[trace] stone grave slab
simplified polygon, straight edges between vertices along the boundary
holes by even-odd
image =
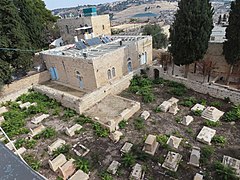
[[[169,109],[169,113],[170,113],[174,115],[176,115],[178,113],[179,109],[177,103],[174,103]]]
[[[69,136],[71,137],[75,135],[75,132],[80,130],[81,128],[82,130],[82,126],[78,124],[76,124],[70,128],[66,128],[66,129],[65,133]]]
[[[145,120],[146,120],[150,117],[150,113],[147,111],[143,111],[140,117],[144,119]]]
[[[73,176],[68,179],[71,180],[88,180],[89,179],[89,175],[85,173],[81,170],[78,170]]]
[[[11,144],[13,144],[17,141],[15,140],[10,142],[9,142],[6,144],[5,145],[9,150],[13,151],[14,149],[13,145]]]
[[[39,126],[33,129],[30,128],[30,136],[33,137],[38,134],[42,132],[42,131],[46,129],[46,127],[42,125]]]
[[[156,136],[152,135],[148,135],[147,139],[146,139],[144,144],[143,151],[151,155],[154,155],[159,145],[159,144],[156,140]]]
[[[201,116],[203,118],[211,121],[216,122],[224,115],[224,112],[221,111],[214,107],[207,107],[203,112]]]
[[[6,112],[8,112],[8,110],[5,106],[1,106],[3,107],[0,107],[0,115],[1,115]]]
[[[178,153],[169,151],[165,160],[163,164],[162,163],[162,167],[163,167],[171,171],[172,171],[176,172],[178,168],[180,162],[182,158],[182,157],[183,156]]]
[[[0,126],[5,120],[3,116],[0,116]]]
[[[72,176],[74,173],[76,169],[74,163],[75,160],[73,159],[71,159],[68,161],[63,165],[58,168],[58,175],[65,180]]]
[[[193,165],[194,166],[199,167],[200,155],[200,148],[198,147],[193,146],[192,152],[191,152],[189,164]]]
[[[126,142],[123,147],[122,147],[120,151],[123,153],[126,153],[130,152],[131,149],[133,145],[132,143]]]
[[[0,130],[0,140],[2,143],[5,139],[6,141],[6,138],[2,132]]]
[[[26,153],[26,148],[22,147],[16,150],[18,151],[13,153],[18,154],[22,155],[25,151]]]
[[[34,124],[38,124],[44,120],[45,119],[49,117],[51,115],[47,114],[43,114],[39,116],[34,118],[33,120],[32,118],[31,122]]]
[[[65,143],[66,145],[66,141],[62,139],[58,138],[57,140],[50,145],[48,147],[48,153],[51,154],[54,152],[52,151],[58,150],[56,149],[64,145]]]
[[[31,104],[30,102],[25,102],[27,103],[20,104],[19,106],[21,109],[28,108],[32,105]]]
[[[130,179],[133,180],[131,179],[135,180],[139,180],[144,178],[142,176],[143,172],[142,167],[141,165],[137,163],[138,164],[134,164],[136,165],[134,166],[132,171],[130,175]]]
[[[171,97],[168,101],[171,105],[172,107],[173,104],[177,104],[179,101],[180,100],[174,97]]]
[[[239,178],[240,176],[240,160],[235,158],[229,157],[231,156],[225,156],[224,154],[223,159],[222,164],[223,162],[223,164],[231,167],[236,170],[236,173]]]
[[[160,109],[162,110],[160,111],[167,112],[171,106],[171,103],[167,101],[165,101],[160,105],[157,107]]]
[[[67,162],[66,157],[62,154],[59,155],[55,158],[53,160],[49,160],[48,162],[51,169],[55,172],[57,171],[57,169]]]
[[[83,157],[87,155],[90,151],[88,148],[81,144],[80,143],[79,141],[78,143],[74,145],[72,149],[76,154],[77,155],[81,157]]]
[[[198,111],[196,110],[203,111],[205,108],[206,107],[202,105],[197,103],[197,104],[194,105],[191,109],[191,111]]]
[[[119,131],[114,131],[116,132],[110,133],[109,137],[113,142],[117,143],[120,139],[123,134],[123,133]]]
[[[195,175],[193,180],[203,180],[203,175],[202,175],[198,173],[195,174],[197,175]]]
[[[186,116],[184,116],[182,122],[181,120],[181,124],[188,126],[194,119],[192,116],[188,115]]]
[[[182,140],[182,138],[179,138],[174,136],[170,136],[167,142],[167,144],[171,147],[175,149],[179,149],[178,148]]]
[[[122,163],[118,163],[120,162],[114,160],[113,162],[112,160],[112,162],[108,168],[107,171],[108,172],[114,175],[115,175],[118,169],[121,164]]]
[[[216,134],[216,130],[212,129],[208,127],[204,126],[198,135],[197,138],[198,141],[211,145],[211,141],[215,134]]]

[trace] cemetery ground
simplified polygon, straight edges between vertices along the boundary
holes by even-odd
[[[234,170],[223,166],[217,162],[222,162],[223,155],[227,155],[239,159],[240,155],[240,122],[236,120],[240,119],[240,108],[235,106],[226,99],[221,100],[186,89],[183,85],[169,81],[159,79],[152,81],[147,78],[138,76],[133,79],[129,88],[120,94],[123,97],[136,101],[141,102],[141,110],[128,120],[123,120],[119,125],[119,129],[123,134],[119,142],[115,143],[109,139],[109,132],[98,123],[93,121],[86,116],[76,114],[75,111],[65,108],[55,101],[47,97],[36,92],[30,92],[26,95],[20,96],[16,102],[10,102],[3,104],[8,108],[8,112],[3,113],[5,120],[1,126],[15,143],[16,148],[25,147],[26,151],[22,155],[29,165],[49,179],[61,179],[58,174],[50,169],[48,161],[53,159],[62,153],[69,159],[74,158],[76,168],[90,174],[90,179],[97,179],[110,180],[112,179],[125,180],[129,178],[132,168],[136,163],[141,164],[145,173],[145,179],[170,179],[191,180],[196,173],[202,173],[205,179],[234,179],[238,179],[234,175]],[[207,106],[213,106],[226,113],[219,121],[215,123],[205,120],[200,116],[201,112],[197,111],[194,113],[189,109],[197,103]],[[169,151],[179,152],[183,157],[176,172],[169,171],[161,166],[165,159]],[[180,109],[176,115],[163,112],[157,107],[163,102],[172,97],[179,98],[178,107]],[[196,140],[196,137],[204,125],[216,130],[216,135],[212,140],[211,145],[207,145]],[[142,150],[146,139],[149,134],[156,135],[159,146],[154,156],[145,153]],[[44,113],[51,115],[39,123],[46,127],[42,132],[30,139],[26,139],[29,135],[29,129],[33,129],[39,126],[32,123],[31,119]],[[200,161],[200,167],[195,167],[188,164],[191,152],[193,146],[200,147],[201,156]],[[80,157],[76,155],[72,148],[77,143],[82,144],[90,150],[85,157]],[[178,149],[173,149],[166,143],[171,134],[182,139],[181,143]],[[65,140],[66,144],[56,150],[50,155],[48,152],[48,147],[59,138]],[[69,137],[65,132],[66,127],[71,127],[77,123],[81,125],[82,129],[75,132],[75,136]],[[120,162],[121,164],[115,175],[108,173],[107,169],[113,160]],[[125,154],[121,154],[120,150],[126,141],[133,144],[131,151]],[[194,120],[187,127],[179,122],[187,115],[193,116]],[[37,105],[21,109],[17,101],[36,103]],[[150,117],[146,120],[139,117],[144,110],[150,112]],[[3,143],[8,143],[6,139]]]

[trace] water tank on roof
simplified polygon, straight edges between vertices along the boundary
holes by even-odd
[[[92,8],[87,8],[83,9],[83,16],[87,17],[90,16],[96,16],[97,15],[97,11],[96,7],[90,7]]]

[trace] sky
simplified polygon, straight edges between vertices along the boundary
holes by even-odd
[[[68,7],[74,7],[79,5],[90,4],[98,4],[102,3],[111,2],[118,1],[116,0],[43,0],[45,3],[48,9],[52,10],[52,9]]]

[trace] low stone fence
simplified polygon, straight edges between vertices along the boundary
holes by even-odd
[[[32,75],[25,77],[22,79],[15,81],[8,85],[5,85],[0,93],[0,96],[4,96],[8,95],[12,93],[18,92],[20,90],[25,89],[33,87],[31,86],[33,85],[45,82],[49,80],[50,80],[50,73],[48,71],[45,71]]]
[[[169,75],[169,74],[164,73],[162,68],[158,66],[150,66],[149,69],[148,73],[151,78],[153,78],[155,77],[154,70],[156,71],[157,69],[159,72],[159,77],[163,78],[164,79],[173,81],[184,84],[186,87],[200,93],[204,94],[208,94],[213,97],[222,99],[227,98],[228,98],[235,104],[240,104],[240,91],[227,86],[221,85],[214,83],[202,83],[187,79],[182,77]]]

